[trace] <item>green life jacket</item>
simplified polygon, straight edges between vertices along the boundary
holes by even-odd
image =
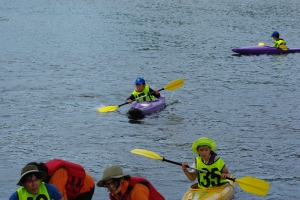
[[[20,200],[51,200],[50,197],[50,196],[44,183],[45,182],[41,182],[40,187],[38,193],[34,195],[28,192],[27,191],[24,187],[19,188],[17,191],[19,199]]]
[[[287,50],[286,43],[284,40],[285,39],[279,38],[279,40],[274,40],[274,47],[281,48],[283,50]]]
[[[213,161],[211,164],[205,164],[200,156],[196,157],[196,161],[195,159],[196,164],[196,168],[202,169],[209,172],[205,173],[204,173],[200,171],[197,172],[198,182],[198,188],[207,188],[222,185],[228,182],[226,179],[221,179],[221,178],[216,172],[220,174],[222,169],[225,165],[225,162],[219,157],[215,157],[212,155],[214,160]]]
[[[143,90],[144,91],[139,92],[138,93],[135,89],[132,93],[135,98],[138,102],[145,101],[151,101],[155,100],[155,97],[149,93],[150,89],[151,88],[147,85],[146,85]],[[139,97],[143,96],[145,97],[141,98],[140,98]],[[139,98],[140,99],[136,99],[138,98]]]

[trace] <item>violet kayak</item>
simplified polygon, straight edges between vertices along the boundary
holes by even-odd
[[[275,47],[265,46],[247,46],[245,47],[237,48],[233,48],[232,51],[239,54],[244,55],[257,55],[266,54],[270,55],[275,54],[282,54],[293,53],[300,52],[300,48],[290,48],[286,50],[283,50]]]
[[[150,101],[136,102],[132,104],[131,108],[128,112],[128,117],[130,118],[137,119],[142,118],[146,115],[149,115],[153,113],[157,112],[161,110],[166,107],[165,97],[161,94],[159,98],[155,99],[154,101]]]

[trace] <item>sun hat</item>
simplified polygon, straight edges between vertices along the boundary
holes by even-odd
[[[100,180],[97,184],[98,187],[104,187],[104,182],[111,179],[115,178],[119,178],[123,177],[130,178],[130,175],[124,175],[122,170],[121,167],[117,166],[110,166],[106,168],[103,173],[102,180]]]
[[[192,152],[198,155],[199,154],[197,150],[199,146],[206,146],[210,147],[213,152],[216,148],[216,144],[214,140],[204,137],[202,137],[194,141],[191,148]]]
[[[279,32],[278,31],[274,31],[271,36],[272,37],[279,37]]]
[[[145,80],[142,78],[137,78],[135,82],[135,85],[144,84],[145,84]]]
[[[41,180],[43,180],[47,178],[47,173],[43,171],[39,171],[39,170],[36,166],[32,165],[26,165],[26,166],[22,168],[21,173],[21,177],[18,183],[16,184],[22,186],[21,180],[26,174],[33,173],[40,173],[41,175]]]

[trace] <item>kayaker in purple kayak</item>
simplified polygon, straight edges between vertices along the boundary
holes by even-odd
[[[152,101],[156,99],[154,98],[159,98],[160,96],[160,94],[158,90],[155,90],[151,89],[149,85],[146,85],[145,80],[142,78],[137,78],[135,82],[136,88],[132,93],[126,100],[126,102],[131,103],[135,100],[139,102],[144,101]]]
[[[300,48],[288,48],[284,39],[282,38],[280,38],[279,33],[278,31],[274,31],[271,36],[274,40],[274,45],[272,46],[267,46],[262,42],[261,42],[256,46],[249,46],[234,48],[232,48],[232,51],[239,54],[240,55],[260,55],[264,54],[273,55],[281,54],[294,53],[300,53]]]
[[[279,37],[279,33],[278,31],[274,31],[271,36],[272,38],[273,36],[274,42],[274,47],[275,47],[279,48],[283,50],[287,50],[287,48],[286,43],[284,39]]]

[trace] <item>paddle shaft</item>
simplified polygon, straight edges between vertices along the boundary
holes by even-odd
[[[162,161],[168,162],[174,164],[181,166],[182,166],[182,163],[169,160],[168,159],[162,158]],[[197,171],[205,172],[206,174],[207,171],[200,169],[191,167],[188,165],[185,166],[188,168],[193,169]]]
[[[117,106],[120,107],[124,105],[129,104],[129,102],[126,102]]]
[[[236,181],[236,178],[227,177],[225,178],[234,182]]]

